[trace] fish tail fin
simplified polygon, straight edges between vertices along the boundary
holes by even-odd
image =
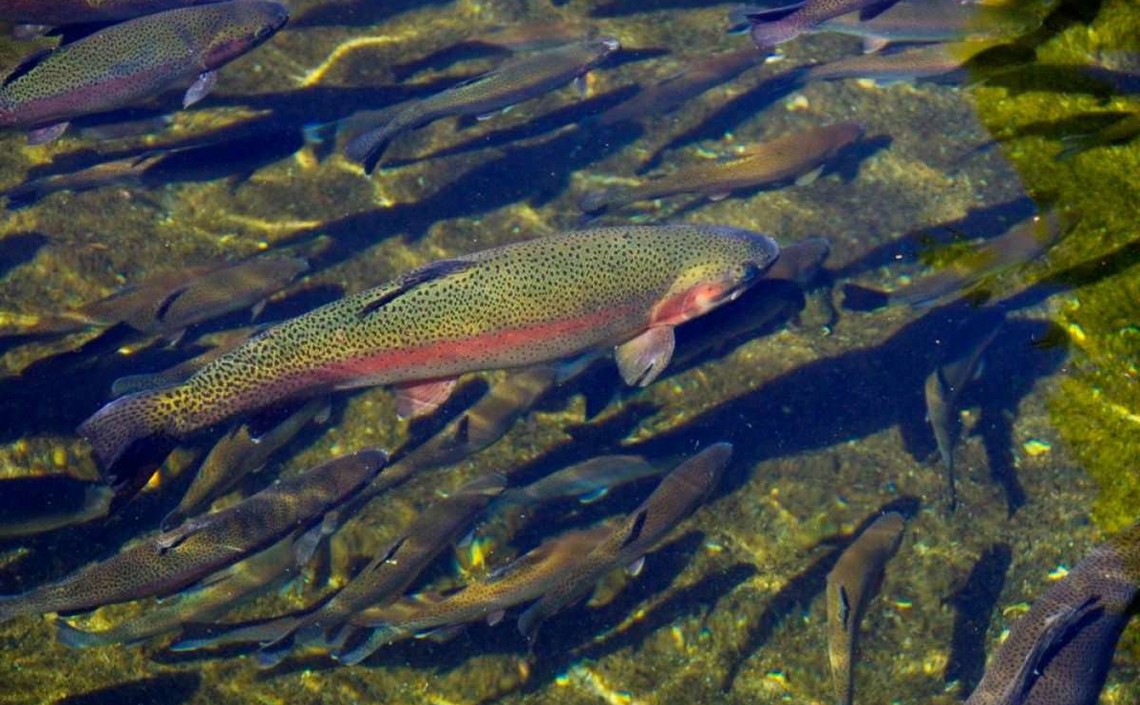
[[[57,630],[57,641],[73,649],[81,649],[97,647],[113,643],[103,639],[101,633],[82,630],[58,618],[55,623]]]
[[[612,189],[603,188],[588,191],[581,196],[578,204],[581,211],[588,214],[597,213],[606,209],[612,199],[613,193]]]
[[[155,435],[170,435],[175,427],[175,422],[181,406],[178,402],[183,395],[186,387],[171,387],[158,390],[142,392],[121,397],[105,405],[79,426],[78,433],[88,441],[105,469],[111,467],[128,448],[137,441]]]
[[[350,159],[362,165],[367,174],[371,174],[375,169],[394,133],[386,124],[354,136],[345,144],[345,155]]]

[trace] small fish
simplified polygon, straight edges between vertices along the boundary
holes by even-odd
[[[179,8],[212,3],[219,0],[52,0],[48,2],[41,0],[0,0],[0,21],[50,26],[60,26],[78,24],[114,22]]]
[[[35,535],[100,519],[108,515],[114,494],[113,490],[104,484],[82,481],[65,475],[0,479],[0,539]]]
[[[904,516],[895,512],[889,512],[881,515],[848,546],[827,576],[826,587],[829,657],[837,697],[842,705],[852,705],[854,689],[854,664],[858,646],[858,633],[867,605],[878,591],[886,564],[896,553],[901,542],[905,523]]]
[[[579,205],[584,212],[590,213],[630,203],[692,192],[718,201],[737,190],[795,179],[802,177],[819,168],[837,152],[862,136],[864,128],[856,122],[844,122],[824,127],[812,128],[754,145],[727,161],[690,166],[671,173],[657,176],[637,186],[630,187],[620,186],[587,192],[581,199]]]
[[[661,474],[663,470],[646,461],[643,457],[635,455],[609,455],[596,457],[567,467],[545,476],[524,487],[504,493],[501,503],[526,504],[540,503],[567,497],[577,497],[585,504],[601,498],[613,487],[640,479]]]
[[[308,269],[308,263],[304,258],[270,253],[219,266],[190,267],[125,288],[106,298],[81,307],[77,312],[96,325],[111,325],[125,323],[141,333],[175,337],[190,326],[242,309],[253,308],[255,316],[267,297],[283,288]]]
[[[1140,524],[1135,524],[1105,543],[1095,548],[1064,577],[1046,590],[1032,605],[1028,612],[1011,626],[1008,636],[991,658],[980,683],[966,701],[966,705],[1096,705],[1119,638],[1133,613],[1140,588]]]
[[[166,156],[161,152],[150,152],[142,155],[104,162],[72,172],[46,176],[29,180],[1,193],[6,200],[5,207],[9,210],[15,210],[27,207],[54,193],[64,191],[79,193],[113,185],[126,186],[140,186],[142,173]]]
[[[765,21],[764,16],[752,15],[748,17],[753,24],[750,30],[751,37],[756,46],[764,50],[769,50],[800,35],[816,28],[823,22],[850,13],[858,13],[860,20],[868,20],[893,5],[896,0],[807,0],[798,8],[774,21]]]
[[[651,495],[637,508],[605,539],[564,573],[563,579],[526,610],[518,620],[519,632],[533,640],[541,622],[580,599],[604,576],[617,567],[634,565],[681,521],[696,509],[715,487],[731,456],[732,446],[727,443],[716,443],[680,464],[665,477]]]
[[[0,596],[0,622],[24,615],[51,612],[72,612],[152,596],[167,595],[186,588],[272,544],[286,534],[315,523],[351,497],[374,478],[386,461],[384,452],[369,450],[333,459],[294,478],[277,483],[224,510],[189,521],[171,531],[135,543],[109,559],[89,565],[65,579],[16,595]]]
[[[469,530],[474,519],[506,487],[506,479],[502,475],[492,474],[471,481],[446,498],[429,505],[385,551],[378,555],[323,605],[300,620],[293,629],[263,649],[263,665],[270,665],[281,660],[288,650],[274,647],[294,633],[298,642],[317,644],[335,642],[341,626],[354,614],[365,608],[391,601],[403,593],[432,561]]]
[[[538,97],[582,76],[620,47],[618,40],[608,37],[600,37],[570,44],[536,54],[511,58],[495,70],[434,95],[393,110],[387,122],[351,139],[345,147],[349,158],[362,164],[368,174],[373,171],[388,144],[397,136],[407,131],[449,116],[479,116],[488,115],[527,100]]]
[[[972,57],[993,46],[982,42],[971,42],[911,47],[895,52],[845,57],[831,62],[819,64],[796,70],[798,82],[825,81],[857,78],[874,80],[882,83],[909,82],[925,79],[947,81],[959,75],[959,71]]]
[[[407,417],[432,410],[448,396],[458,375],[477,370],[528,366],[568,358],[614,346],[620,373],[630,385],[651,383],[669,362],[674,342],[673,328],[735,298],[757,280],[778,256],[778,246],[766,235],[720,226],[669,225],[616,227],[574,231],[499,247],[418,268],[389,283],[331,303],[273,327],[201,369],[180,386],[122,397],[103,407],[80,427],[106,469],[135,441],[154,435],[181,437],[231,417],[288,399],[377,384],[401,384],[398,412]]]
[[[214,4],[170,10],[113,25],[49,53],[29,59],[0,83],[0,127],[31,129],[29,141],[34,144],[48,142],[61,135],[72,118],[117,109],[191,79],[196,79],[184,98],[184,107],[204,98],[216,80],[215,70],[263,43],[285,24],[289,16],[284,6],[269,0],[233,0]]]
[[[280,581],[294,577],[298,573],[297,535],[290,535],[272,546],[212,576],[205,584],[178,594],[153,607],[140,616],[123,621],[108,629],[96,630],[82,629],[58,617],[56,621],[58,641],[72,648],[90,648],[115,644],[137,644],[169,632],[177,631],[186,624],[206,622],[216,618]]]
[[[741,48],[720,52],[694,62],[682,70],[651,86],[644,88],[629,99],[608,110],[597,119],[601,125],[611,125],[631,120],[640,120],[648,116],[669,112],[716,86],[732,80],[751,68],[762,65],[766,55],[749,46]]]
[[[316,397],[266,432],[255,438],[251,433],[249,423],[240,424],[220,439],[212,448],[195,473],[193,480],[178,504],[162,521],[162,528],[167,529],[175,526],[207,509],[210,503],[222,496],[249,474],[260,470],[274,453],[290,441],[311,421],[320,416],[327,416],[329,412],[328,399]]]
[[[566,571],[613,532],[614,527],[607,522],[588,529],[567,532],[544,541],[537,547],[479,580],[448,594],[420,594],[386,605],[364,610],[350,618],[350,626],[367,633],[362,640],[338,651],[335,655],[338,661],[348,664],[357,664],[383,646],[403,638],[430,634],[435,630],[444,630],[484,619],[496,624],[508,609],[539,598],[562,580]]]
[[[1044,17],[1023,7],[996,6],[959,0],[900,0],[871,19],[861,20],[858,13],[843,15],[821,23],[817,29],[861,37],[867,51],[876,51],[891,42],[952,42],[1006,39],[1027,33],[1039,27]]]
[[[957,506],[955,479],[954,456],[958,426],[957,402],[961,391],[979,372],[983,353],[997,335],[1005,319],[1004,314],[996,310],[988,310],[970,321],[966,335],[957,337],[952,343],[940,363],[925,381],[924,394],[927,414],[946,473],[948,490],[947,499],[950,510]]]

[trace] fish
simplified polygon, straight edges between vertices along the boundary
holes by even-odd
[[[893,291],[885,292],[873,288],[850,285],[844,291],[860,309],[889,305],[905,304],[915,309],[926,308],[952,296],[958,296],[986,280],[997,276],[1010,269],[1033,261],[1040,257],[1074,227],[1080,217],[1078,213],[1048,210],[1018,223],[1001,235],[984,242],[968,253],[956,259],[940,270]]]
[[[595,501],[606,495],[614,486],[661,474],[662,470],[637,455],[609,455],[592,458],[569,466],[545,476],[528,485],[505,493],[498,501],[504,505],[515,504],[535,504],[568,497],[578,497],[583,504]]]
[[[491,473],[467,483],[445,499],[429,505],[383,552],[378,555],[325,603],[299,620],[289,631],[261,650],[262,665],[274,665],[288,653],[288,644],[280,648],[282,642],[295,634],[297,642],[318,644],[335,641],[341,626],[354,614],[370,606],[385,603],[401,595],[436,557],[469,530],[473,520],[506,486],[506,477]]]
[[[137,617],[125,620],[107,629],[95,630],[81,628],[61,618],[55,620],[58,641],[72,648],[89,648],[119,644],[138,644],[167,633],[177,631],[187,624],[203,622],[214,619],[279,582],[296,576],[299,567],[298,546],[299,535],[290,535],[268,548],[212,576],[207,583],[169,598]]]
[[[828,652],[836,695],[841,705],[852,705],[854,690],[854,664],[858,646],[858,633],[867,605],[878,591],[886,564],[896,553],[901,542],[905,525],[905,518],[897,512],[886,512],[874,520],[842,553],[826,579],[826,592],[828,631]]]
[[[388,144],[400,134],[449,116],[485,116],[540,96],[584,75],[596,65],[620,48],[618,40],[611,37],[600,37],[577,42],[534,54],[513,57],[494,70],[429,97],[400,106],[390,112],[387,121],[350,139],[345,147],[346,156],[363,165],[367,174],[373,172]]]
[[[105,298],[80,307],[77,313],[94,325],[108,326],[123,323],[143,334],[175,337],[191,326],[238,310],[253,308],[255,317],[266,298],[288,285],[310,267],[306,258],[283,254],[268,253],[226,264],[186,268],[127,287]]]
[[[65,475],[8,478],[0,481],[0,539],[35,535],[104,518],[109,514],[114,491],[105,484],[81,480]]]
[[[432,634],[438,630],[446,632],[457,626],[481,620],[497,623],[509,609],[536,599],[561,581],[565,572],[614,530],[612,524],[604,522],[590,528],[566,532],[545,540],[535,548],[488,574],[485,578],[469,583],[450,593],[426,593],[404,598],[389,604],[360,611],[349,619],[349,625],[363,634],[358,642],[349,642],[333,653],[338,662],[352,665],[361,662],[378,649],[403,638]]]
[[[5,206],[8,210],[16,210],[30,206],[51,194],[63,191],[78,193],[114,185],[127,186],[141,186],[141,177],[146,170],[165,157],[162,152],[149,152],[142,155],[108,161],[74,171],[31,179],[0,193],[6,199]]]
[[[627,100],[611,108],[598,117],[598,123],[605,126],[632,120],[640,120],[648,116],[669,112],[718,85],[731,81],[753,67],[763,65],[766,55],[749,46],[715,53],[692,63],[683,69],[648,87],[644,88]]]
[[[636,186],[619,186],[589,191],[582,196],[578,204],[584,212],[592,213],[634,202],[693,192],[716,201],[725,198],[734,191],[803,177],[819,168],[837,152],[861,137],[864,131],[863,125],[853,122],[843,122],[828,126],[803,130],[751,146],[728,160],[684,167],[675,172],[656,176]]]
[[[387,460],[380,450],[367,450],[335,458],[294,478],[283,480],[226,509],[185,522],[175,529],[141,540],[104,561],[91,564],[68,577],[19,594],[0,596],[0,623],[19,616],[52,612],[75,612],[145,597],[168,595],[186,588],[276,542],[286,534],[319,522],[375,477]]]
[[[993,46],[983,42],[967,42],[963,43],[937,44],[910,47],[894,52],[844,57],[833,61],[794,70],[794,77],[798,83],[806,84],[815,81],[827,81],[854,78],[867,79],[885,83],[931,80],[948,81],[961,75],[960,71],[973,57]]]
[[[643,386],[653,381],[667,364],[673,347],[673,328],[739,296],[778,258],[779,248],[769,236],[725,226],[669,225],[612,227],[572,231],[499,247],[422,266],[388,283],[333,302],[268,329],[238,348],[210,363],[180,385],[122,397],[107,404],[81,425],[78,433],[89,441],[106,472],[132,443],[151,436],[182,437],[226,419],[288,399],[365,386],[401,384],[396,412],[411,417],[434,409],[449,394],[458,375],[479,370],[520,367],[566,359],[614,346],[619,369],[626,382]]]
[[[271,0],[234,0],[212,4],[170,10],[115,24],[49,53],[29,58],[0,83],[0,128],[28,129],[30,144],[49,142],[63,134],[72,118],[118,109],[189,80],[194,81],[183,99],[184,108],[205,97],[216,80],[216,70],[268,40],[286,23],[289,14],[284,6]]]
[[[0,0],[0,21],[51,26],[61,26],[75,24],[102,23],[115,22],[183,7],[214,3],[219,0],[52,0],[48,3],[41,0]]]
[[[722,442],[711,445],[670,471],[646,500],[630,514],[602,541],[579,561],[566,570],[561,581],[544,594],[518,618],[519,632],[533,641],[541,622],[585,596],[602,577],[619,566],[634,566],[632,572],[637,573],[639,561],[682,520],[694,511],[715,488],[732,454],[732,444]]]
[[[966,705],[1096,705],[1119,637],[1133,613],[1140,587],[1140,523],[1136,523],[1092,550],[1062,578],[1047,589],[1021,618],[1010,627],[1008,636],[991,658],[980,683],[966,701]]]
[[[753,23],[749,33],[755,45],[763,50],[769,50],[815,28],[823,22],[855,12],[861,20],[868,20],[893,5],[896,0],[808,0],[792,12],[770,22],[760,15],[750,15],[749,20]]]
[[[957,402],[962,389],[977,376],[985,350],[997,335],[1005,320],[1004,314],[998,309],[986,309],[968,322],[966,334],[952,341],[942,360],[926,379],[924,386],[924,396],[928,420],[932,429],[947,478],[947,501],[949,509],[954,509],[958,503],[955,482],[954,449],[958,427],[958,415]]]
[[[310,421],[329,414],[328,399],[319,397],[309,401],[300,408],[259,436],[252,435],[249,423],[239,424],[216,443],[198,468],[191,483],[178,504],[162,521],[162,529],[171,528],[208,508],[209,504],[233,488],[246,476],[261,469],[273,454],[296,436]]]

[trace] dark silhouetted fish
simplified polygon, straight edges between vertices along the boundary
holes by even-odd
[[[610,455],[593,458],[564,468],[539,479],[529,485],[505,493],[501,499],[502,503],[526,504],[539,503],[567,497],[576,497],[587,503],[601,498],[613,487],[643,478],[661,474],[663,470],[647,462],[643,457],[635,455]]]
[[[370,450],[334,459],[293,478],[277,483],[224,510],[189,521],[171,531],[135,543],[109,559],[91,565],[64,579],[20,594],[0,597],[0,622],[22,615],[50,612],[74,612],[145,597],[167,595],[194,584],[276,542],[285,535],[315,523],[351,497],[375,477],[387,459],[383,452]]]
[[[0,194],[6,198],[6,208],[12,210],[27,207],[53,193],[64,191],[79,193],[114,185],[134,186],[140,184],[140,179],[143,172],[165,156],[162,152],[153,152],[137,156],[105,162],[73,172],[47,176],[30,180],[9,189]]]
[[[108,515],[114,494],[111,488],[103,484],[79,480],[65,475],[0,479],[0,539],[38,534],[99,519]]]
[[[419,594],[390,604],[361,611],[350,619],[350,626],[366,634],[358,644],[350,642],[335,655],[339,661],[349,664],[358,663],[383,646],[403,638],[430,634],[435,630],[447,631],[453,627],[485,619],[496,624],[508,609],[538,598],[561,582],[566,572],[614,531],[612,524],[605,523],[589,529],[568,532],[546,540],[537,547],[480,580],[467,584],[457,591],[446,594]]]
[[[585,596],[603,576],[616,568],[635,564],[679,523],[699,506],[716,485],[731,456],[732,446],[727,443],[716,443],[680,464],[665,477],[651,495],[590,552],[564,572],[562,579],[520,616],[518,626],[521,633],[533,639],[541,622]]]
[[[628,100],[608,110],[598,118],[601,124],[610,125],[629,120],[639,120],[649,116],[669,112],[714,87],[730,81],[749,69],[763,64],[766,55],[748,46],[713,54],[691,64],[684,69],[653,85],[644,88]]]
[[[807,0],[798,9],[773,21],[766,21],[762,14],[749,14],[748,19],[754,23],[750,30],[753,42],[763,50],[771,49],[804,33],[813,30],[825,21],[851,13],[857,13],[860,20],[870,19],[894,4],[896,0]]]
[[[400,106],[390,112],[390,119],[380,126],[352,138],[346,146],[346,155],[364,165],[366,171],[371,173],[389,142],[402,133],[448,116],[487,115],[549,92],[583,75],[621,46],[615,38],[603,37],[573,43],[543,52],[509,59],[496,70],[432,96]]]
[[[291,440],[313,419],[329,413],[328,399],[315,398],[264,433],[255,437],[251,433],[249,423],[240,424],[224,436],[215,444],[194,474],[194,478],[177,506],[162,521],[163,529],[171,528],[208,508],[210,503],[222,496],[248,475],[261,469],[273,454]]]
[[[966,705],[1096,705],[1119,637],[1135,610],[1140,586],[1140,524],[1136,524],[1094,549],[1063,578],[1045,591],[1010,629],[1008,636],[991,659],[980,684],[966,701]]]
[[[298,556],[298,536],[288,536],[267,549],[212,576],[206,583],[165,600],[140,616],[123,621],[108,629],[98,630],[81,629],[62,619],[56,619],[57,635],[60,642],[72,648],[88,648],[118,644],[136,644],[169,632],[176,631],[188,624],[205,622],[216,618],[237,606],[243,601],[265,590],[283,579],[294,577],[304,556]]]
[[[827,577],[826,595],[828,619],[828,641],[829,657],[836,694],[841,705],[852,705],[854,690],[854,665],[858,647],[858,633],[867,605],[878,591],[886,564],[897,551],[902,539],[905,522],[904,516],[895,512],[889,512],[880,516],[847,547]]]
[[[954,455],[959,421],[957,403],[962,388],[978,375],[984,351],[996,336],[1005,320],[1004,314],[997,310],[987,310],[969,321],[963,335],[956,336],[949,344],[946,352],[936,369],[927,377],[923,388],[927,414],[946,473],[948,506],[952,509],[956,508],[957,500],[955,478]]]
[[[125,288],[106,298],[81,307],[78,313],[97,325],[111,325],[125,323],[141,333],[175,337],[190,326],[242,309],[253,308],[255,315],[266,298],[283,288],[308,269],[308,261],[299,257],[269,253],[221,266],[190,267]]]
[[[430,410],[447,397],[458,375],[477,370],[526,366],[564,359],[616,345],[618,367],[627,383],[646,385],[658,376],[671,357],[676,326],[733,299],[761,277],[778,256],[778,246],[767,236],[728,227],[674,225],[603,228],[570,232],[508,245],[420,267],[389,283],[340,300],[273,327],[199,371],[180,386],[122,397],[105,406],[79,428],[107,468],[135,441],[154,435],[181,437],[231,417],[288,399],[368,385],[402,383],[398,410],[407,416]]]
[[[725,161],[684,167],[674,172],[654,177],[638,186],[618,186],[587,192],[580,200],[580,208],[586,212],[593,212],[630,203],[687,193],[694,193],[718,200],[737,190],[796,179],[804,176],[818,168],[838,151],[863,136],[863,128],[859,123],[846,122],[819,128],[812,128],[754,145]]]
[[[32,129],[29,139],[34,144],[58,138],[72,118],[117,109],[141,99],[153,97],[169,87],[196,78],[183,101],[188,106],[206,95],[216,79],[215,70],[263,43],[287,22],[288,15],[284,5],[267,0],[233,0],[214,4],[171,10],[116,24],[44,55],[29,59],[0,83],[0,127]]]

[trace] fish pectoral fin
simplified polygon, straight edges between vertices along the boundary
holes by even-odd
[[[294,564],[298,566],[307,565],[314,556],[322,541],[336,531],[340,521],[338,512],[330,512],[317,524],[300,534],[293,543]]]
[[[189,88],[186,92],[183,99],[183,108],[186,108],[200,101],[210,93],[216,84],[217,80],[217,72],[213,71],[207,71],[200,74],[193,84]]]
[[[726,199],[730,195],[730,191],[728,191],[713,193],[708,196],[709,200],[715,202],[720,201]]]
[[[452,392],[456,384],[456,378],[440,379],[397,386],[397,416],[402,419],[412,419],[428,414],[434,411],[445,402]]]
[[[626,573],[631,577],[638,577],[644,568],[645,559],[643,555],[626,567]]]
[[[817,180],[824,170],[824,166],[821,165],[797,177],[794,182],[796,186],[804,186],[812,184]]]
[[[33,146],[49,143],[57,139],[65,132],[69,125],[67,121],[31,130],[27,134],[27,144]]]
[[[170,550],[176,548],[197,531],[200,527],[200,523],[195,519],[190,519],[178,526],[157,536],[154,541],[159,553],[163,554]]]
[[[890,43],[889,38],[878,36],[867,36],[863,38],[863,51],[865,54],[878,53]]]
[[[675,345],[675,337],[671,326],[662,326],[649,329],[636,337],[620,345],[615,348],[615,358],[622,378],[629,385],[646,386],[655,380],[668,364],[672,356]]]

